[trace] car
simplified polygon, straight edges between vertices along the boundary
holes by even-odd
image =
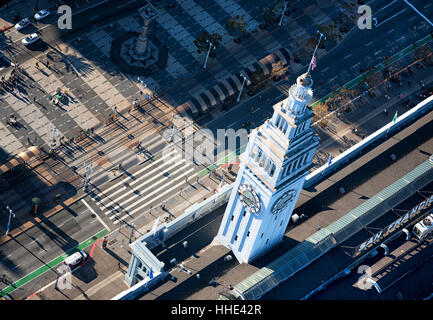
[[[86,252],[83,250],[81,250],[76,252],[64,260],[63,264],[67,266],[72,269],[80,265],[87,260],[88,256]]]
[[[23,19],[15,25],[15,27],[17,30],[21,30],[29,25],[30,25],[31,22],[30,22],[29,18],[25,18]]]
[[[39,36],[35,33],[29,35],[28,36],[23,39],[22,38],[22,42],[24,45],[28,45],[31,44],[35,42],[39,39]]]
[[[50,13],[49,10],[45,9],[43,9],[41,10],[34,15],[34,18],[38,21],[42,19],[47,17]]]

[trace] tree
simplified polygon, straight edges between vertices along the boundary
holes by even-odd
[[[233,36],[234,35],[237,39],[242,34],[246,34],[246,24],[244,21],[244,16],[240,16],[238,15],[233,18],[229,18],[225,26],[229,34],[229,35]]]
[[[314,115],[312,121],[313,123],[318,121],[321,120],[319,124],[324,125],[326,125],[326,121],[327,120],[323,119],[329,112],[328,106],[326,102],[320,102],[316,104],[313,109],[313,113]]]
[[[416,48],[415,51],[415,60],[423,59],[424,63],[428,64],[429,65],[433,64],[433,54],[429,43],[426,43],[424,46]]]
[[[372,72],[372,74],[365,80],[367,84],[368,84],[370,88],[374,88],[380,84],[383,80],[383,79],[380,72],[374,72],[374,68],[372,67],[368,70]]]
[[[251,74],[250,79],[250,85],[248,86],[249,92],[249,94],[253,94],[257,91],[263,90],[264,89],[270,87],[270,75],[264,75],[262,71],[260,70],[256,70]]]
[[[193,42],[197,49],[197,53],[206,52],[209,50],[209,45],[208,41],[212,43],[215,47],[216,48],[218,48],[221,42],[222,38],[218,33],[209,34],[208,32],[203,32],[200,36],[196,38]]]
[[[276,22],[277,18],[277,17],[276,13],[277,9],[272,7],[266,7],[262,9],[262,15],[266,26],[267,25],[272,25]]]
[[[320,25],[318,26],[318,30],[322,33],[323,33],[326,38],[322,38],[321,43],[325,44],[326,43],[331,40],[335,41],[336,42],[342,40],[342,37],[337,27],[337,25],[330,23],[332,24],[324,25]]]
[[[283,66],[283,65],[282,61],[278,61],[277,63],[273,63],[270,75],[275,81],[277,81],[287,72],[288,68],[288,66]]]
[[[351,102],[354,97],[358,94],[359,94],[359,91],[353,89],[349,89],[345,87],[343,87],[339,90],[334,92],[325,102],[325,104],[327,104],[329,110],[335,110],[344,106]]]

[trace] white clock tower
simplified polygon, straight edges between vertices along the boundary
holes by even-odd
[[[309,170],[313,166],[312,161],[319,142],[310,126],[313,113],[306,105],[312,100],[312,80],[309,71],[298,77],[296,84],[289,89],[289,97],[273,106],[274,112],[272,118],[251,132],[246,150],[241,156],[241,164],[216,240],[231,250],[240,263],[248,263],[256,258],[280,242],[288,224],[293,210]]]

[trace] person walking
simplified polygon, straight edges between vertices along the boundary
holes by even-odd
[[[39,65],[37,61],[35,64],[35,65],[37,69],[39,69]]]

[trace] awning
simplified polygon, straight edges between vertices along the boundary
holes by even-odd
[[[20,153],[12,158],[7,162],[1,165],[0,168],[0,174],[2,174],[12,169],[18,165],[24,163],[33,157],[39,154],[40,153],[40,149],[39,148],[35,146],[31,146],[25,151]]]

